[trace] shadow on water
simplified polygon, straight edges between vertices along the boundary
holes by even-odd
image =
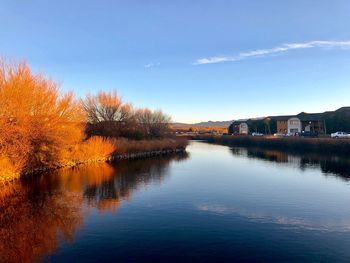
[[[24,179],[0,188],[0,262],[36,262],[55,252],[61,240],[72,242],[76,233],[82,225],[86,215],[93,209],[103,212],[115,212],[122,201],[130,198],[133,191],[149,184],[162,182],[171,162],[177,162],[188,158],[187,153],[179,155],[160,157],[160,158],[129,161],[123,161],[113,164],[104,163],[85,165],[75,168],[61,170],[51,174],[45,174]]]
[[[324,154],[299,154],[285,151],[271,150],[267,150],[259,148],[237,148],[235,147],[230,149],[232,154],[236,156],[242,156],[253,159],[258,159],[270,162],[280,163],[293,165],[298,167],[299,169],[304,170],[309,168],[313,168],[320,169],[325,176],[331,175],[336,176],[341,179],[345,181],[350,181],[350,159],[343,156],[339,156]]]

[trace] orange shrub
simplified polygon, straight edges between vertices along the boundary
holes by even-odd
[[[115,154],[124,154],[144,152],[164,150],[183,148],[187,146],[188,142],[187,139],[179,138],[175,139],[141,140],[130,140],[121,138],[113,140],[115,145],[116,145],[116,149]]]
[[[79,105],[74,99],[72,93],[61,94],[57,85],[52,81],[39,74],[34,75],[27,64],[23,63],[15,65],[11,65],[0,62],[0,125],[1,129],[0,138],[0,156],[11,166],[15,167],[14,171],[17,173],[24,169],[29,170],[44,166],[48,166],[56,163],[59,158],[59,153],[61,149],[67,146],[81,141],[83,134],[81,125],[83,114]],[[4,172],[1,169],[0,176]]]
[[[115,146],[114,142],[110,139],[95,136],[90,138],[82,143],[77,144],[72,147],[68,149],[64,149],[62,155],[63,157],[61,161],[63,163],[68,164],[71,162],[75,163],[84,162],[90,162],[95,161],[104,160],[110,156],[115,150]]]

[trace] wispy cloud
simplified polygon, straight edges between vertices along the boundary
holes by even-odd
[[[145,67],[146,69],[155,67],[160,66],[160,62],[156,62],[158,63],[151,63],[144,65],[144,69]]]
[[[252,222],[259,223],[271,223],[283,226],[298,228],[303,229],[323,231],[335,231],[350,232],[350,227],[349,218],[345,218],[342,220],[336,220],[332,217],[319,218],[315,218],[308,216],[295,217],[293,216],[281,214],[279,211],[275,212],[267,210],[261,210],[245,208],[239,208],[218,204],[203,203],[195,205],[195,209],[202,212],[225,216],[226,215],[235,214],[246,218]]]
[[[264,57],[270,55],[286,52],[292,50],[302,49],[319,48],[350,48],[350,39],[345,41],[313,41],[301,43],[291,43],[283,44],[280,46],[268,49],[259,49],[246,52],[242,52],[234,56],[217,56],[205,58],[201,58],[196,61],[193,65],[212,64],[226,62],[238,61],[250,58],[259,57]]]

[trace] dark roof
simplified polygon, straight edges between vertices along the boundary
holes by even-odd
[[[245,123],[249,120],[247,119],[239,119],[241,120],[236,120],[232,122],[232,124],[237,125],[242,124],[240,123]]]
[[[300,119],[302,121],[323,121],[324,119],[324,114],[322,113],[308,113],[303,112],[299,113],[296,117]]]
[[[335,111],[337,112],[350,111],[350,107],[342,107],[338,109]]]
[[[283,115],[279,116],[270,116],[268,117],[277,121],[286,121],[291,118],[296,116],[294,115]]]
[[[267,118],[269,118],[278,121],[286,121],[291,118],[293,117],[297,117],[298,118],[302,121],[323,121],[326,117],[339,112],[344,113],[344,111],[346,115],[350,114],[350,106],[346,106],[348,107],[342,107],[338,109],[335,111],[326,111],[323,113],[308,113],[302,112],[296,115],[287,115],[273,116],[269,116],[260,118],[242,119],[231,122],[237,125],[246,122],[250,120],[254,121],[263,120]]]

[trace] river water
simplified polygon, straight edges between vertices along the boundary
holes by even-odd
[[[83,166],[25,179],[0,189],[0,262],[180,262],[224,262],[233,261],[266,262],[300,261],[307,262],[350,262],[350,158],[325,155],[297,155],[276,151],[257,149],[233,148],[201,142],[191,142],[186,154],[143,160],[119,162],[113,165],[103,163]]]

